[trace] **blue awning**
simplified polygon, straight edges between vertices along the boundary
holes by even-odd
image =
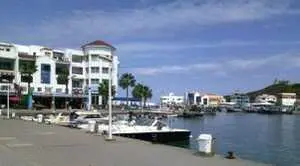
[[[127,98],[125,97],[114,97],[113,100],[116,101],[127,101]],[[128,98],[128,101],[136,102],[140,102],[141,100],[137,98]]]

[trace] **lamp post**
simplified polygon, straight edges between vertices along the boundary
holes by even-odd
[[[10,103],[9,99],[10,95],[10,85],[8,80],[4,79],[3,78],[2,82],[6,82],[7,84],[6,83],[7,87],[7,119],[11,118],[10,117],[9,113],[10,115],[10,109],[9,105]]]
[[[109,131],[108,140],[112,140],[113,139],[112,136],[112,84],[111,86],[112,82],[112,66],[113,66],[112,64],[110,70],[109,68],[109,72],[108,87],[109,85],[108,90],[108,100],[109,104],[108,102],[109,106]]]
[[[9,113],[10,115],[10,105],[9,107],[10,103],[9,99],[10,93],[10,86],[8,83],[7,97],[7,119],[11,118],[10,117]]]

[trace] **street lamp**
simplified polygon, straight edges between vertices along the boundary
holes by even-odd
[[[109,131],[108,140],[112,140],[113,139],[112,136],[112,84],[111,86],[112,82],[112,68],[113,66],[112,64],[110,69],[109,67],[109,74],[108,85],[109,83],[108,91],[109,95],[108,93],[109,114]],[[113,62],[111,63],[113,64]]]
[[[9,113],[10,115],[10,109],[9,104],[10,104],[9,100],[10,94],[10,85],[8,80],[4,79],[2,79],[2,82],[6,82],[7,84],[6,83],[7,87],[7,119],[11,118],[10,117]]]

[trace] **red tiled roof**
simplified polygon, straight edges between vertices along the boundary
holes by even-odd
[[[95,46],[107,46],[113,48],[114,49],[116,48],[112,46],[112,45],[105,42],[101,40],[98,40],[91,42],[82,46],[82,47],[94,45]]]

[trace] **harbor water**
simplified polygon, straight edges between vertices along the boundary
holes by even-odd
[[[188,148],[197,149],[196,139],[199,134],[204,133],[212,134],[216,139],[216,152],[221,155],[225,154],[229,151],[234,151],[237,156],[241,158],[270,164],[286,166],[293,166],[300,165],[300,115],[266,115],[258,114],[236,113],[220,113],[215,116],[205,116],[203,117],[186,119],[174,117],[168,121],[172,127],[185,128],[191,130],[193,138],[191,138]]]

